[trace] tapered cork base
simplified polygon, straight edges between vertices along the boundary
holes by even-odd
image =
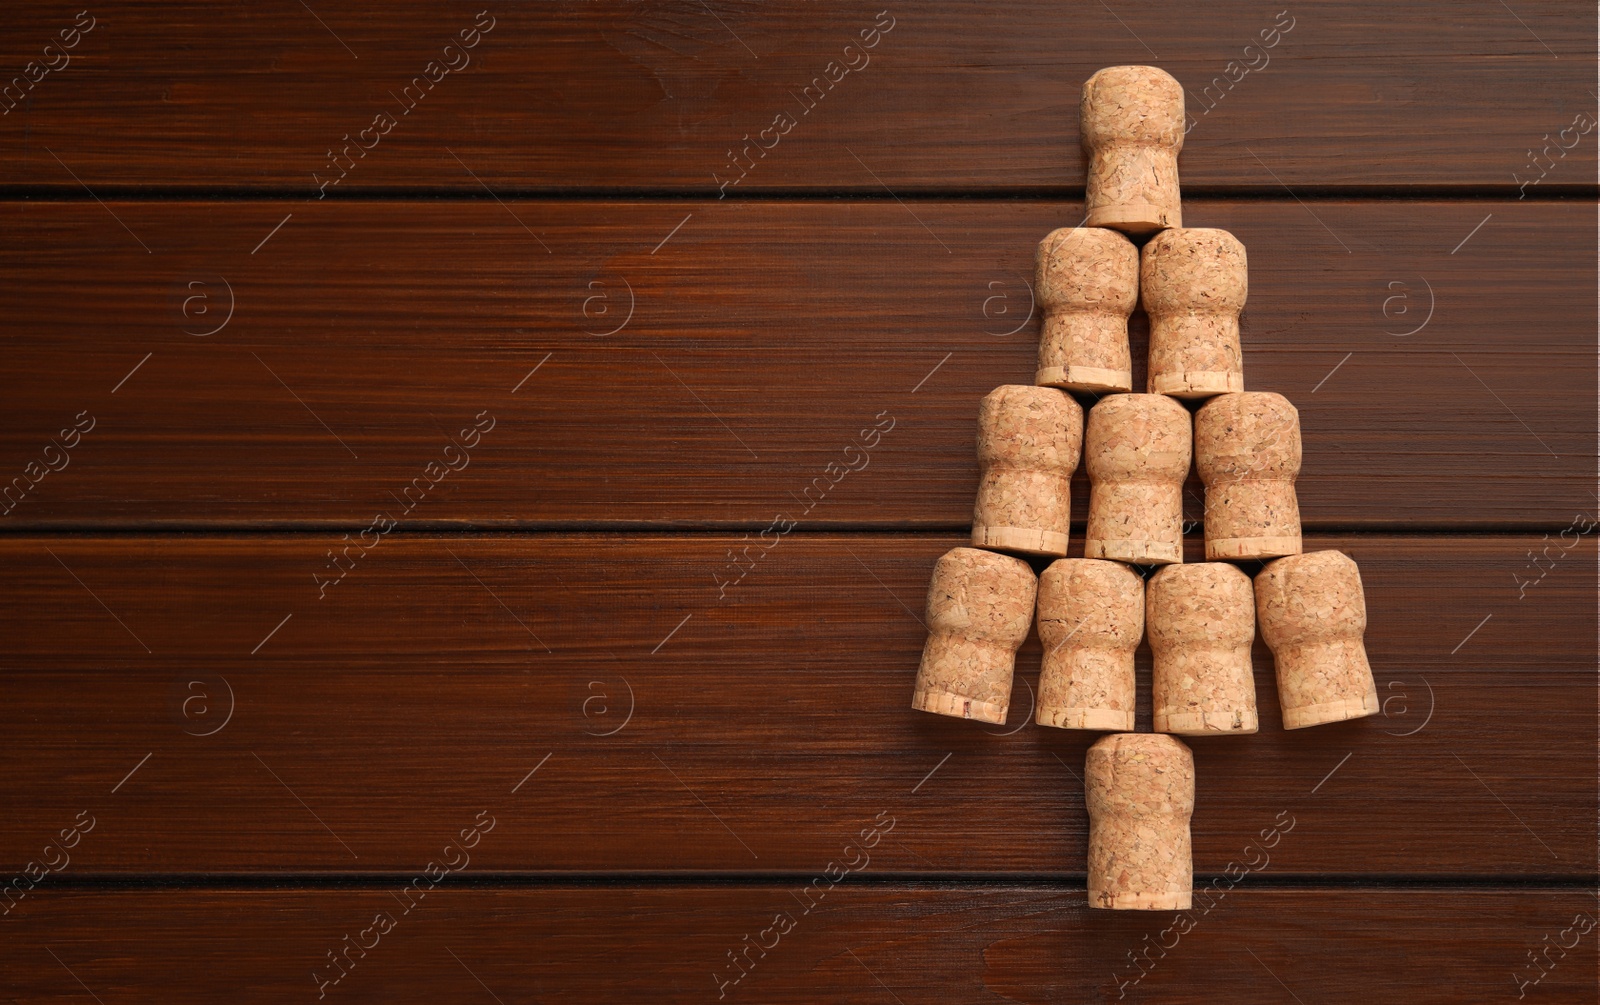
[[[1053,366],[1036,370],[1035,384],[1088,392],[1121,393],[1132,391],[1132,369],[1110,369],[1082,366]]]
[[[916,710],[1004,725],[1009,707],[989,702],[978,701],[959,695],[942,692],[915,691],[910,706]]]
[[[959,633],[943,633],[933,624],[934,630],[927,639],[915,686],[912,707],[925,712],[1003,723],[1012,688],[1016,644],[980,641]]]
[[[1344,638],[1295,646],[1279,645],[1275,652],[1281,704],[1286,730],[1372,715],[1381,709],[1369,663],[1360,638]]]
[[[1065,556],[1068,552],[1068,537],[1066,533],[1028,528],[973,525],[971,538],[974,547],[1044,556]]]
[[[1143,201],[1098,205],[1092,208],[1086,221],[1088,226],[1114,229],[1135,236],[1142,236],[1166,229],[1182,227],[1182,208],[1178,203],[1158,204]],[[1155,151],[1137,150],[1130,155],[1124,154],[1114,166],[1103,161],[1097,172],[1091,166],[1091,171],[1110,182],[1106,187],[1117,190],[1128,186],[1114,175],[1148,172],[1177,180],[1176,156],[1164,157]]]
[[[1185,399],[1198,399],[1226,393],[1242,392],[1245,388],[1242,372],[1185,370],[1173,372],[1151,373],[1146,381],[1149,392]]]
[[[1192,906],[1192,891],[1188,889],[1159,893],[1136,893],[1114,894],[1100,892],[1091,894],[1089,906],[1099,908],[1118,910],[1172,910],[1176,911],[1189,910]]]
[[[1098,708],[1048,708],[1042,704],[1036,709],[1035,722],[1040,725],[1068,729],[1115,732],[1129,732],[1135,728],[1135,714],[1133,709],[1117,710]]]
[[[1153,715],[1153,728],[1155,732],[1188,735],[1251,734],[1258,732],[1258,715],[1255,709],[1237,709],[1226,712],[1175,712],[1157,709]]]
[[[1144,540],[1091,540],[1086,541],[1085,558],[1111,560],[1143,565],[1159,565],[1182,564],[1182,544]]]
[[[1375,715],[1381,708],[1375,691],[1370,695],[1357,699],[1345,699],[1297,709],[1284,709],[1283,714],[1284,729],[1295,729]]]
[[[1302,538],[1298,535],[1291,537],[1268,537],[1236,538],[1205,541],[1206,560],[1235,560],[1272,558],[1302,553]]]

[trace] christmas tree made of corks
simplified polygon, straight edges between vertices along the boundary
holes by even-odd
[[[981,470],[970,547],[955,548],[937,560],[927,598],[928,637],[915,684],[913,709],[993,723],[1006,721],[1017,651],[1035,618],[1044,651],[1034,718],[1039,725],[1109,732],[1088,750],[1084,779],[1090,826],[1086,886],[1091,907],[1182,911],[1192,905],[1193,753],[1176,735],[1251,734],[1259,728],[1250,650],[1257,627],[1273,652],[1284,727],[1294,729],[1374,714],[1380,709],[1363,642],[1367,614],[1355,561],[1337,551],[1303,553],[1295,486],[1302,455],[1298,412],[1281,394],[1245,390],[1238,320],[1247,296],[1246,249],[1226,230],[1182,227],[1177,161],[1186,129],[1182,86],[1156,67],[1120,66],[1100,70],[1083,85],[1081,138],[1088,156],[1086,225],[1055,230],[1037,248],[1037,292],[1044,311],[1035,384],[999,386],[979,406],[977,449]],[[1205,563],[1184,564],[1182,497],[1192,458],[1205,487]],[[1091,487],[1083,558],[1069,558],[1069,484],[1082,456]],[[1134,733],[1135,649],[1146,634],[1152,650],[1153,733]],[[1128,318],[1141,299],[1150,320],[1147,393],[1133,394]],[[1253,581],[1232,560],[1269,560]],[[1018,555],[1055,558],[1040,577]],[[1083,408],[1068,391],[1093,402],[1085,422]],[[1181,401],[1203,401],[1192,415]]]

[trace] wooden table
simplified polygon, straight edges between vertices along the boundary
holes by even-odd
[[[902,8],[715,2],[514,5],[134,4],[123,0],[79,14],[37,3],[7,12],[0,145],[0,316],[5,317],[3,750],[1,999],[219,1001],[1270,1002],[1596,1000],[1595,13],[1560,3],[1260,6],[933,2]],[[1345,549],[1362,565],[1382,716],[1288,734],[1281,729],[1269,654],[1257,644],[1260,735],[1197,742],[1196,908],[1185,916],[1085,909],[1084,735],[1028,722],[1039,643],[1024,648],[1011,725],[994,729],[908,710],[928,571],[971,519],[974,409],[992,386],[1031,380],[1038,322],[1029,287],[1037,238],[1083,217],[1078,88],[1101,65],[1157,63],[1188,86],[1185,222],[1231,229],[1250,249],[1252,289],[1243,329],[1249,387],[1283,392],[1301,409],[1306,547]],[[1140,725],[1148,729],[1148,649],[1142,650]]]

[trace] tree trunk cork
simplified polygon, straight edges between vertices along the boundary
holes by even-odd
[[[1285,397],[1268,391],[1223,394],[1206,403],[1195,416],[1195,459],[1199,474],[1205,485],[1205,553],[1207,559],[1254,559],[1299,554],[1302,548],[1300,518],[1294,484],[1303,458],[1298,411]]]
[[[1153,727],[1157,732],[1193,735],[1244,734],[1257,732],[1258,720],[1251,652],[1255,631],[1254,599],[1249,577],[1235,567],[1224,562],[1165,567],[1149,580],[1146,599],[1148,634],[1153,657],[1152,680]]]
[[[1198,228],[1164,231],[1144,246],[1141,261],[1141,294],[1150,319],[1150,337],[1147,391],[1183,398],[1197,398],[1244,390],[1238,317],[1247,299],[1247,261],[1244,246],[1225,230]]]
[[[1063,559],[1052,563],[1039,579],[1037,629],[1044,651],[1035,719],[1037,724],[1072,729],[1132,731],[1135,713],[1135,652],[1144,632],[1144,586],[1136,571],[1120,563],[1089,559]]]
[[[1193,876],[1190,821],[1194,805],[1194,767],[1192,753],[1184,743],[1168,735],[1125,733],[1102,737],[1088,750],[1085,769],[1085,794],[1090,823],[1087,874],[1088,904],[1095,908],[1149,910],[1188,910],[1191,906]]]
[[[1358,565],[1344,553],[1328,550],[1286,557],[1269,563],[1256,578],[1255,591],[1263,638],[1274,653],[1284,728],[1292,729],[1372,715],[1380,710],[1379,701],[1363,641],[1367,619]]]
[[[1085,82],[1081,98],[1080,121],[1082,143],[1089,158],[1086,186],[1089,227],[1110,227],[1136,236],[1182,225],[1177,158],[1183,144],[1185,129],[1184,93],[1180,84],[1163,70],[1146,66],[1112,66],[1098,71]]]
[[[1132,390],[1132,372],[1127,321],[1137,302],[1139,273],[1138,251],[1129,240],[1114,230],[1081,227],[1056,229],[1038,244],[1036,281],[1044,314],[1035,384],[1092,392],[1127,392]]]
[[[1025,639],[1032,620],[1037,582],[1029,565],[1018,558],[958,546],[937,561],[927,596],[926,615],[929,630],[911,703],[914,709],[999,724],[1005,721],[1011,692],[1016,651]]]
[[[1165,396],[1149,394],[1121,394],[1105,397],[1089,411],[1084,457],[1091,485],[1085,556],[1141,564],[1174,564],[1182,562],[1182,494],[1190,463],[1192,433],[1190,416],[1180,404]]]
[[[1070,518],[1070,482],[1079,462],[1083,425],[1082,409],[1070,396],[1054,388],[1007,384],[992,391],[981,402],[978,421],[977,452],[982,472],[975,506],[971,540],[973,546],[1047,556],[1066,556]]]

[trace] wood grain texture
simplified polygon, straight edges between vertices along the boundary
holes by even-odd
[[[973,447],[977,401],[997,384],[1032,381],[1039,319],[1028,314],[1034,243],[1053,227],[1083,218],[1077,203],[655,203],[518,202],[323,204],[286,222],[284,203],[7,203],[0,206],[0,312],[10,319],[3,372],[9,420],[0,434],[0,484],[12,484],[80,411],[97,420],[64,469],[45,478],[4,518],[13,527],[361,526],[400,497],[480,411],[496,421],[463,470],[441,479],[403,519],[406,526],[763,527],[784,510],[810,527],[955,528],[969,523],[978,472]],[[1535,202],[1190,202],[1192,223],[1232,229],[1249,249],[1252,276],[1243,334],[1247,388],[1283,392],[1300,408],[1306,449],[1299,496],[1308,528],[1533,528],[1555,531],[1594,507],[1593,207]],[[1135,313],[1135,383],[1144,382],[1145,319]],[[893,423],[865,452],[862,437],[876,422]],[[1190,517],[1201,513],[1201,485],[1191,477]],[[1088,494],[1081,474],[1074,495],[1080,520]],[[870,465],[839,480],[840,466]]]
[[[880,809],[904,820],[906,842],[886,851],[881,867],[905,873],[1082,875],[1087,822],[1080,789],[1084,750],[1099,734],[1036,727],[1028,720],[1041,652],[1032,638],[1024,649],[1006,728],[913,712],[908,706],[922,642],[922,599],[934,560],[961,537],[789,534],[725,591],[713,580],[743,542],[727,536],[394,536],[384,538],[318,600],[330,536],[89,536],[0,539],[12,600],[0,609],[8,740],[0,754],[10,807],[0,820],[0,861],[24,864],[82,809],[101,822],[72,858],[87,873],[364,872],[417,868],[477,810],[489,808],[506,830],[474,856],[474,869],[524,873],[674,871],[765,873],[816,868]],[[1595,738],[1594,633],[1575,629],[1593,614],[1595,548],[1575,534],[1568,551],[1551,548],[1542,580],[1525,555],[1538,538],[1309,537],[1307,549],[1341,547],[1360,562],[1369,608],[1368,646],[1385,715],[1289,733],[1281,729],[1269,653],[1255,645],[1260,735],[1197,740],[1196,870],[1222,873],[1283,812],[1300,823],[1271,857],[1275,874],[1593,875],[1597,797],[1588,766]],[[1138,727],[1149,730],[1149,647],[1141,646]]]
[[[397,120],[334,192],[388,188],[668,188],[714,195],[735,150],[787,110],[797,120],[737,188],[1000,189],[1082,186],[1077,102],[1081,83],[1102,65],[1155,62],[1185,83],[1193,119],[1180,168],[1188,186],[1495,186],[1511,191],[1531,176],[1528,156],[1592,106],[1595,14],[1550,0],[1435,10],[1376,2],[1301,4],[1279,12],[1237,0],[1194,8],[943,1],[888,9],[880,21],[894,26],[864,53],[844,53],[883,8],[834,2],[775,10],[744,0],[650,4],[486,4],[495,27],[465,54],[443,51],[474,20],[475,9],[408,2],[365,11],[299,4],[233,7],[189,1],[153,9],[123,0],[90,9],[99,24],[0,121],[0,177],[10,184],[79,190],[72,173],[92,186],[273,187],[314,200],[333,148],[387,111]],[[66,9],[31,5],[10,15],[0,61],[9,79],[74,20]],[[1593,135],[1555,159],[1542,184],[1593,188],[1596,161]],[[457,64],[407,113],[399,97],[432,61]],[[1292,26],[1270,50],[1244,50],[1276,25]],[[813,81],[826,98],[802,103],[802,89]],[[843,76],[831,61],[859,66]]]
[[[0,49],[1,530],[5,812],[0,815],[0,998],[10,1001],[463,1000],[1193,1002],[1595,1000],[1596,872],[1594,207],[1597,134],[1570,128],[1593,114],[1595,13],[1547,0],[1399,9],[1376,0],[1294,7],[935,2],[885,11],[828,0],[776,9],[747,0],[505,6],[135,3],[112,0],[56,70],[37,72],[72,9],[8,9]],[[1304,424],[1306,548],[1339,547],[1362,565],[1381,716],[1285,733],[1266,647],[1253,651],[1261,734],[1197,741],[1196,908],[1184,917],[1085,908],[1084,735],[1031,724],[1041,646],[1023,646],[1009,726],[990,728],[909,710],[928,572],[972,517],[976,402],[997,384],[1032,381],[1039,321],[1030,284],[1037,238],[1081,219],[1080,82],[1111,63],[1156,63],[1185,83],[1192,121],[1181,163],[1188,224],[1231,229],[1249,249],[1253,291],[1243,319],[1246,387],[1287,394]],[[394,924],[335,987],[330,957],[383,911]],[[1200,559],[1201,484],[1189,478],[1190,561]],[[1138,729],[1150,728],[1148,646],[1140,646]],[[783,112],[794,120],[776,145],[738,154]],[[1088,485],[1078,474],[1071,554],[1080,555]],[[1134,380],[1143,386],[1147,321],[1134,315]],[[364,154],[352,140],[382,112],[395,120]],[[786,911],[793,928],[734,961]],[[844,47],[877,22],[875,44],[853,58]]]
[[[807,915],[798,894],[805,883],[710,888],[672,885],[493,890],[456,888],[449,878],[407,916],[390,890],[53,892],[26,899],[0,948],[13,1002],[53,1002],[89,991],[107,1002],[215,1002],[247,994],[272,1000],[318,1000],[317,979],[337,976],[326,955],[359,938],[372,948],[349,950],[344,979],[325,988],[325,1000],[775,1002],[1020,1002],[1032,1005],[1116,1001],[1281,1003],[1339,1001],[1451,1003],[1516,999],[1518,983],[1541,974],[1525,957],[1559,940],[1571,949],[1551,948],[1539,984],[1524,988],[1528,1000],[1591,1001],[1596,978],[1594,894],[1572,889],[1254,890],[1245,881],[1204,913],[1197,904],[1186,931],[1171,912],[1109,912],[1088,910],[1082,890],[1010,886],[979,890],[840,884]],[[773,948],[749,950],[743,978],[727,956],[747,946],[745,935]],[[878,846],[915,839],[903,821]],[[385,935],[372,926],[382,911],[395,921]],[[773,922],[783,912],[792,919],[786,933]]]

